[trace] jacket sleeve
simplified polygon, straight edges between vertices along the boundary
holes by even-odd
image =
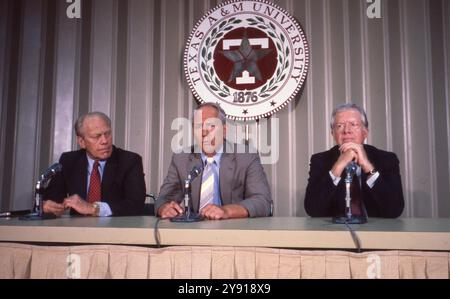
[[[375,166],[378,170],[380,174],[372,188],[368,188],[368,195],[364,200],[369,216],[371,213],[378,217],[395,218],[400,216],[404,208],[404,202],[399,165],[399,161],[397,157],[394,153],[385,153],[379,164]]]
[[[133,155],[133,157],[123,176],[122,181],[121,196],[109,201],[108,203],[114,216],[139,215],[143,213],[146,189],[142,162],[142,158],[138,155]]]
[[[183,189],[181,183],[182,181],[176,166],[175,159],[175,155],[173,155],[167,174],[160,189],[159,195],[157,200],[155,204],[155,214],[158,215],[157,213],[160,207],[165,203],[174,200],[180,203],[183,197]]]
[[[309,177],[305,195],[304,206],[308,215],[312,217],[326,217],[333,216],[336,207],[335,196],[338,187],[334,184],[332,179],[329,174],[330,169],[326,167],[324,162],[320,155],[312,155],[310,162],[310,166]]]
[[[272,212],[273,204],[270,188],[258,154],[252,154],[252,158],[245,173],[245,184],[244,191],[245,189],[244,199],[238,203],[246,208],[249,213],[249,217],[260,217],[271,216]]]

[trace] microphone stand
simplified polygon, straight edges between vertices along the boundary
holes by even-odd
[[[48,185],[51,179],[52,178],[47,178],[43,175],[41,175],[40,179],[37,181],[35,191],[35,203],[34,212],[31,213],[23,216],[19,217],[20,220],[28,220],[26,221],[34,220],[55,219],[56,217],[55,215],[47,213],[44,213],[43,208],[43,203],[44,191],[45,189]]]
[[[352,180],[353,180],[352,171],[348,171],[345,179],[346,193],[345,201],[346,203],[346,213],[347,219],[351,219],[352,218],[351,203],[351,198],[350,191]]]
[[[190,173],[185,181],[184,206],[184,210],[185,210],[184,214],[180,215],[177,216],[170,219],[173,222],[196,222],[204,220],[203,216],[198,213],[191,212],[191,209],[189,203],[191,199],[191,187],[192,177]]]
[[[342,224],[362,224],[367,222],[366,217],[362,216],[358,216],[352,215],[351,204],[351,196],[350,192],[351,188],[351,184],[353,180],[353,177],[356,171],[356,166],[355,162],[351,162],[346,168],[346,172],[345,185],[346,189],[345,204],[346,202],[345,211],[345,217],[334,217],[332,220],[333,223]]]

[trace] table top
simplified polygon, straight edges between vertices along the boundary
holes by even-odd
[[[347,227],[341,224],[333,224],[329,218],[290,217],[264,217],[188,223],[175,223],[165,219],[158,222],[159,237],[161,245],[220,246],[246,246],[288,248],[345,249],[355,249],[356,245]],[[149,216],[121,217],[75,217],[65,216],[60,218],[47,220],[26,221],[15,218],[0,218],[0,242],[25,242],[102,244],[156,245],[154,230],[158,218]],[[362,249],[435,250],[450,251],[450,218],[408,218],[390,219],[372,218],[365,224],[351,226],[358,236]]]

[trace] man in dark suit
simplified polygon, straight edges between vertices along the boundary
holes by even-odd
[[[112,142],[111,122],[108,116],[100,112],[92,112],[79,117],[75,124],[75,130],[80,150],[63,153],[59,161],[62,165],[62,172],[55,176],[48,187],[44,196],[45,200],[43,207],[45,213],[51,213],[58,216],[64,213],[65,209],[71,208],[72,212],[84,215],[101,216],[114,216],[142,214],[145,200],[145,185],[142,160],[138,154],[123,150],[114,146]]]
[[[363,144],[368,134],[368,122],[364,110],[354,104],[349,103],[338,106],[333,111],[330,124],[333,137],[337,145],[327,151],[315,154],[311,157],[309,178],[304,203],[306,212],[313,217],[322,217],[343,216],[345,212],[345,168],[351,161],[355,161],[357,165],[357,178],[360,188],[360,206],[362,215],[377,217],[395,218],[401,215],[404,207],[404,203],[398,158],[394,153],[380,150],[372,146]]]
[[[213,103],[203,103],[194,111],[193,128],[196,145],[190,148],[189,152],[174,154],[166,177],[161,187],[160,194],[155,206],[158,216],[165,218],[171,218],[183,213],[180,204],[183,198],[184,190],[184,182],[193,167],[200,165],[203,170],[201,175],[192,182],[192,207],[194,212],[198,212],[206,218],[215,220],[222,219],[267,216],[271,214],[272,201],[270,190],[266,176],[257,153],[249,153],[248,148],[238,146],[224,141],[226,134],[226,122],[225,113],[221,107]]]

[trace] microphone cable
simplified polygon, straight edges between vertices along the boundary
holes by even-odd
[[[352,239],[356,247],[358,253],[361,253],[361,243],[359,238],[355,230],[351,227],[347,221],[344,222],[346,226],[350,232]]]
[[[156,244],[157,248],[159,248],[161,247],[160,236],[158,227],[159,223],[162,219],[163,218],[157,217],[157,219],[154,226],[154,237]]]

